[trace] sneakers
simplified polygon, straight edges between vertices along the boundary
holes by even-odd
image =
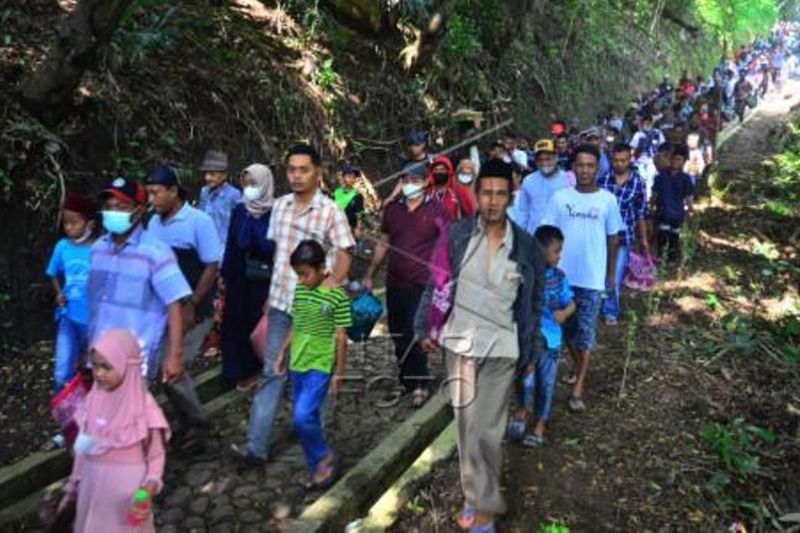
[[[266,459],[259,457],[253,454],[243,445],[238,445],[234,443],[230,445],[228,452],[230,457],[238,462],[251,467],[258,467],[262,466],[267,462]]]
[[[616,317],[610,316],[606,316],[604,320],[605,320],[605,325],[607,326],[614,327],[618,325],[618,320]]]

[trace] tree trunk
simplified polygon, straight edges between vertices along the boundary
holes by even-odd
[[[76,7],[63,23],[48,55],[38,69],[23,80],[21,85],[22,101],[30,111],[46,124],[52,125],[65,118],[70,109],[74,91],[77,87],[85,71],[95,64],[97,51],[109,42],[125,10],[132,0],[79,0]]]

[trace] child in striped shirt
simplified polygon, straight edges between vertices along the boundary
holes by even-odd
[[[293,390],[293,426],[301,442],[309,471],[309,478],[304,484],[305,490],[320,490],[328,488],[336,478],[338,470],[334,454],[327,444],[321,419],[321,410],[329,390],[335,395],[339,390],[345,369],[347,349],[346,328],[352,324],[352,320],[349,299],[343,289],[325,286],[325,252],[318,242],[311,240],[303,240],[290,256],[290,263],[298,278],[292,308],[292,328],[276,358],[275,372],[282,375],[286,369],[286,353],[289,348],[289,376]]]

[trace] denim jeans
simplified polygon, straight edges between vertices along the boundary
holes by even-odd
[[[620,315],[620,295],[628,263],[630,248],[629,246],[620,245],[617,252],[615,276],[615,289],[612,291],[609,290],[607,296],[603,302],[601,313],[603,317],[618,319]]]
[[[80,357],[88,349],[88,326],[74,321],[62,314],[58,320],[55,353],[54,378],[54,391],[58,392],[72,379],[76,372],[76,367]]]
[[[274,364],[279,350],[290,329],[292,322],[291,316],[287,313],[274,308],[270,308],[268,318],[268,328],[263,370],[261,382],[256,390],[251,408],[247,436],[247,450],[255,456],[266,459],[268,454],[273,424],[281,403],[286,376],[274,374]]]
[[[522,377],[522,397],[519,404],[528,410],[535,413],[538,420],[548,421],[551,412],[553,395],[555,387],[560,352],[560,348],[546,350],[538,355],[533,371]]]
[[[331,376],[326,373],[314,370],[302,372],[290,372],[293,396],[293,426],[303,449],[309,471],[314,472],[319,464],[330,452],[325,436],[321,416],[321,410],[326,397]]]

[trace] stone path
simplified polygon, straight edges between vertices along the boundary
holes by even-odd
[[[214,421],[215,429],[205,454],[188,460],[175,456],[169,457],[165,474],[165,488],[157,501],[156,523],[159,532],[241,532],[278,531],[285,520],[299,515],[305,507],[314,501],[321,493],[306,494],[299,486],[306,470],[301,449],[292,433],[290,425],[290,402],[285,401],[274,431],[276,458],[262,468],[248,468],[237,465],[225,454],[230,443],[242,441],[245,432],[250,400],[249,396],[219,412]],[[389,337],[374,337],[365,343],[351,345],[348,374],[353,378],[336,399],[329,399],[326,406],[325,421],[330,443],[339,455],[343,473],[351,468],[413,411],[405,398],[394,400],[398,389],[396,360]],[[440,358],[432,358],[431,365],[434,375],[441,376],[442,368]]]

